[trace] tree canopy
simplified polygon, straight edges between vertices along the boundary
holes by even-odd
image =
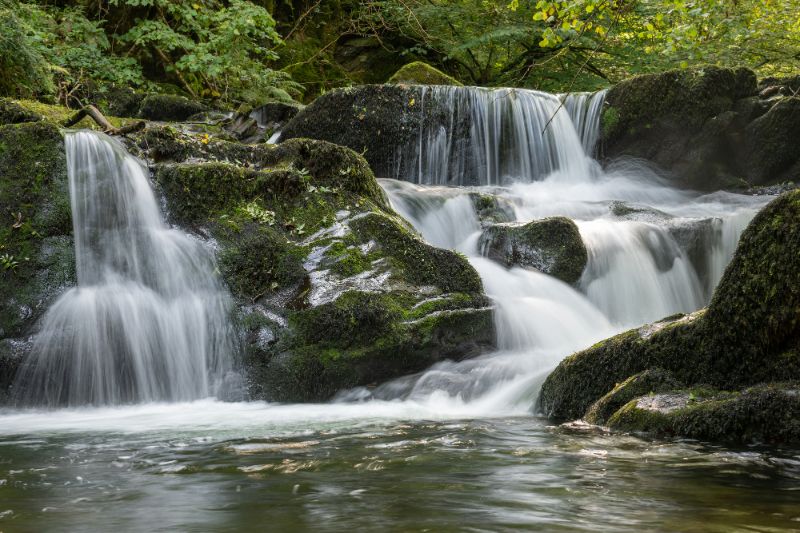
[[[0,0],[0,93],[53,98],[73,104],[109,87],[123,86],[237,103],[311,98],[333,87],[368,82],[385,82],[388,70],[421,59],[466,84],[529,87],[556,91],[596,89],[635,74],[707,64],[751,67],[763,76],[797,75],[800,70],[800,0],[552,0],[86,0],[34,1]]]

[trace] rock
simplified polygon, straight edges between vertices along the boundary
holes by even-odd
[[[796,282],[800,273],[800,262],[796,261],[800,247],[800,190],[781,195],[757,215],[743,234],[738,248],[707,309],[690,315],[669,318],[649,326],[626,332],[566,358],[547,379],[542,388],[539,404],[547,415],[561,419],[572,419],[584,416],[592,405],[628,378],[649,369],[660,368],[671,373],[676,380],[689,386],[706,385],[729,391],[762,383],[778,383],[800,379],[800,287]]]
[[[635,398],[655,393],[665,392],[680,387],[680,383],[675,380],[671,373],[659,368],[652,368],[634,375],[617,385],[610,391],[598,400],[590,407],[585,416],[585,420],[592,424],[603,424],[622,407]]]
[[[742,155],[742,159],[748,181],[755,185],[761,185],[800,178],[800,152],[797,148],[797,140],[800,136],[800,98],[796,97],[781,98],[766,113],[752,121],[745,130],[745,148]]]
[[[323,140],[346,146],[363,155],[378,177],[392,178],[397,149],[416,137],[424,118],[421,103],[422,87],[394,85],[370,85],[341,89],[335,89],[321,96],[297,114],[282,131],[281,139],[308,138]]]
[[[428,85],[445,85],[460,86],[462,85],[459,81],[422,61],[415,61],[402,67],[393,75],[388,79],[388,83],[393,84]]]
[[[155,178],[167,199],[172,220],[213,238],[219,247],[220,271],[240,304],[236,318],[244,348],[243,364],[249,372],[251,397],[277,401],[323,401],[342,389],[371,384],[419,371],[444,358],[457,359],[480,354],[494,346],[493,314],[476,272],[461,255],[427,245],[390,208],[365,160],[349,149],[319,141],[295,139],[276,145],[245,145],[221,141],[199,142],[168,128],[142,133],[142,140],[135,146],[179,162],[158,165]]]
[[[518,266],[532,268],[553,276],[567,283],[574,283],[579,280],[588,260],[588,253],[575,223],[566,217],[554,217],[522,224],[510,223],[493,225],[486,228],[481,236],[478,246],[482,254],[507,266]]]
[[[146,97],[145,93],[133,90],[129,87],[111,87],[104,92],[93,96],[97,105],[105,114],[117,117],[124,117],[135,118],[139,116],[143,101]]]
[[[13,124],[17,124],[25,122],[34,122],[42,120],[42,116],[9,99],[4,98],[0,98],[0,125]]]
[[[493,224],[513,222],[515,219],[514,205],[507,199],[497,195],[480,192],[469,192],[476,214],[483,227]]]
[[[262,129],[263,128],[270,134],[275,131],[282,129],[284,125],[298,114],[302,110],[304,106],[295,103],[273,102],[268,102],[257,107],[250,112],[250,117],[254,118]]]
[[[601,151],[608,158],[627,156],[647,159],[673,172],[684,180],[687,185],[702,190],[713,190],[729,184],[739,174],[733,163],[736,159],[736,139],[729,137],[731,122],[738,117],[733,111],[736,101],[756,95],[756,77],[751,71],[744,69],[722,69],[715,67],[706,67],[699,69],[676,70],[658,74],[638,76],[621,82],[609,90],[601,119]]]
[[[394,72],[401,67],[404,59],[398,52],[387,49],[383,42],[376,37],[345,37],[337,42],[334,54],[336,62],[343,70],[342,74],[359,83],[382,83]]]
[[[202,103],[190,100],[182,96],[163,94],[154,94],[146,97],[142,100],[139,112],[139,117],[150,120],[163,121],[183,121],[196,114],[208,111],[208,108]]]
[[[678,390],[664,393],[642,396],[632,400],[613,414],[607,424],[614,429],[663,437],[677,436],[735,444],[795,444],[800,442],[800,383],[782,383],[770,385],[762,385],[739,391]]]
[[[0,126],[0,218],[6,222],[0,226],[0,396],[4,395],[23,352],[30,347],[26,340],[33,332],[37,321],[60,294],[76,283],[69,191],[63,140],[58,128],[45,120]]]

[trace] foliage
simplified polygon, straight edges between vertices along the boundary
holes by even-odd
[[[53,92],[53,86],[47,62],[42,56],[35,40],[26,24],[17,16],[16,11],[10,4],[0,3],[0,95],[21,97],[46,96]]]
[[[133,26],[119,38],[120,42],[128,44],[130,53],[136,54],[143,60],[162,60],[167,73],[174,74],[184,89],[192,95],[219,97],[225,100],[258,101],[260,91],[270,86],[292,91],[297,89],[285,74],[269,69],[265,64],[278,58],[272,47],[282,42],[275,28],[275,21],[266,9],[248,1],[238,0],[223,3],[215,0],[196,1],[138,0],[111,0],[111,5],[119,8],[144,8],[143,16],[137,18]]]

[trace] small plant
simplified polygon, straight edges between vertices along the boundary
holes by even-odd
[[[7,253],[0,255],[0,266],[2,266],[4,271],[15,271],[19,263],[15,258],[15,257]]]
[[[266,224],[271,226],[275,224],[275,212],[264,208],[254,201],[252,201],[244,205],[241,209],[242,212],[251,218],[263,224]]]

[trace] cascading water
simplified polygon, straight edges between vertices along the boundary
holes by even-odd
[[[585,179],[595,172],[596,164],[586,154],[596,143],[603,93],[592,95],[582,93],[562,97],[536,91],[513,89],[490,89],[436,86],[423,88],[420,105],[422,115],[437,115],[438,120],[423,120],[416,139],[407,146],[398,146],[390,176],[415,183],[461,186],[466,185],[496,185],[513,182],[527,182],[539,179],[557,170],[576,179]],[[442,110],[450,110],[444,117],[440,116]]]
[[[229,298],[214,276],[215,265],[213,255],[201,242],[164,224],[144,166],[116,141],[101,134],[83,131],[66,134],[66,144],[78,281],[78,286],[64,294],[46,313],[34,343],[33,352],[17,378],[18,399],[22,404],[71,405],[191,400],[213,395],[229,370],[233,336],[228,322]]]
[[[590,157],[597,140],[604,93],[555,96],[533,91],[433,87],[425,90],[422,104],[450,110],[448,126],[422,127],[415,142],[401,151],[393,174],[404,181],[381,180],[394,208],[410,221],[430,243],[465,253],[482,278],[487,293],[495,302],[499,353],[460,363],[443,363],[422,374],[387,384],[372,392],[372,397],[430,401],[444,394],[469,402],[479,411],[506,412],[529,408],[543,377],[563,357],[611,334],[680,312],[691,312],[706,304],[733,253],[742,230],[768,198],[718,193],[704,196],[674,188],[646,164],[636,161],[618,161],[604,169]],[[476,193],[493,195],[509,207],[517,224],[552,216],[566,216],[576,221],[590,258],[580,281],[573,287],[538,272],[516,268],[508,269],[480,256],[477,244],[482,229],[469,196]],[[458,128],[469,128],[469,135],[458,136]]]

